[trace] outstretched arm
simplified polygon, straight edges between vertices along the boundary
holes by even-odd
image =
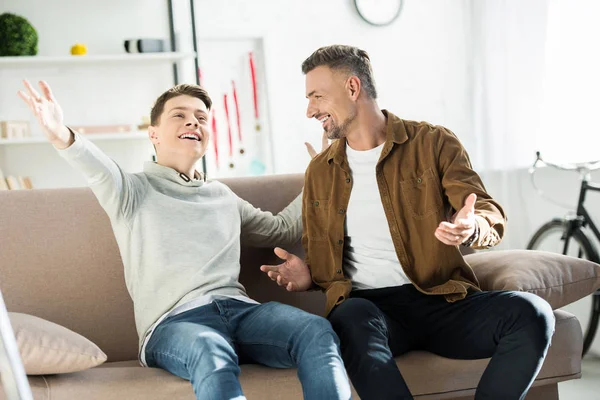
[[[46,82],[39,82],[41,94],[37,92],[29,82],[23,81],[26,91],[19,91],[18,94],[28,106],[38,121],[45,135],[53,146],[58,149],[60,155],[68,161],[73,167],[82,172],[101,205],[110,217],[116,217],[125,216],[132,212],[140,191],[142,189],[141,184],[135,176],[123,172],[117,164],[92,143],[74,132],[64,125],[62,108]]]
[[[497,245],[503,237],[506,221],[506,216],[501,206],[487,192],[479,175],[473,170],[468,154],[456,136],[450,130],[440,127],[437,143],[438,171],[442,179],[441,183],[445,197],[452,208],[458,211],[449,222],[441,222],[435,232],[435,236],[444,243],[452,245],[467,244],[473,239],[471,246],[475,248],[487,248]],[[476,231],[475,236],[471,234]]]
[[[294,244],[300,240],[302,233],[302,192],[282,211],[276,215],[256,208],[246,201],[238,198],[238,203],[242,220],[242,244],[262,247],[281,246]],[[323,131],[321,152],[328,148],[329,144],[326,133]],[[305,143],[309,155],[313,158],[318,154],[309,142]]]

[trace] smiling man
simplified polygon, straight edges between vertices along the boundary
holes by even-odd
[[[147,131],[157,153],[157,162],[147,162],[142,173],[128,174],[89,141],[64,125],[62,110],[46,83],[40,81],[41,95],[25,80],[26,92],[18,92],[37,118],[48,139],[71,165],[83,173],[99,202],[109,216],[124,264],[126,284],[133,301],[137,330],[139,335],[140,361],[143,365],[161,368],[190,381],[198,399],[245,399],[238,379],[240,359],[280,368],[297,367],[305,399],[350,399],[350,388],[339,352],[338,339],[328,320],[276,302],[260,304],[248,297],[238,278],[240,271],[240,235],[248,245],[268,247],[295,243],[301,236],[300,196],[277,216],[261,211],[238,197],[226,186],[216,181],[206,182],[193,166],[206,152],[210,136],[207,118],[212,102],[206,91],[199,86],[179,85],[163,93],[156,101],[151,111],[151,125]]]
[[[523,399],[543,363],[554,328],[554,316],[548,303],[533,294],[507,291],[481,292],[474,273],[461,254],[459,246],[487,248],[498,244],[503,236],[506,219],[501,206],[487,193],[479,176],[473,169],[466,151],[453,133],[445,127],[402,119],[379,107],[370,59],[365,51],[349,46],[335,45],[318,49],[303,62],[302,71],[306,75],[307,117],[318,119],[330,139],[336,139],[329,149],[313,158],[306,172],[303,207],[305,261],[277,249],[278,255],[287,261],[280,266],[261,266],[277,284],[296,291],[319,288],[326,292],[326,312],[341,341],[342,355],[352,381],[361,399],[413,399],[394,358],[412,350],[426,350],[448,358],[467,359],[492,358],[478,385],[475,399]]]

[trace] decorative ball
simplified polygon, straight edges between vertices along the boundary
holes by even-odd
[[[75,45],[71,47],[71,54],[74,55],[83,55],[87,54],[87,48],[85,44],[77,43]]]
[[[36,55],[38,51],[38,34],[31,24],[24,18],[15,14],[5,13],[0,15],[0,56],[29,56]]]

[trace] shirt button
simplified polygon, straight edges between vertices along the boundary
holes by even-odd
[[[350,177],[349,179],[348,177],[346,180],[346,183],[350,183],[351,181]]]
[[[338,244],[342,245],[343,244],[343,240],[338,240]]]
[[[314,204],[317,208],[319,205],[319,201],[315,201]]]
[[[339,214],[344,214],[345,210],[343,209],[339,209]]]
[[[422,178],[417,178],[417,182],[418,184],[422,183]]]
[[[341,269],[340,269],[336,270],[337,275],[338,274],[341,274],[342,273]]]

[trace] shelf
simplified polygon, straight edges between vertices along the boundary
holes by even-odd
[[[15,67],[40,67],[61,65],[68,66],[87,64],[123,63],[132,62],[173,62],[185,59],[190,59],[195,57],[195,53],[171,52],[162,52],[158,53],[148,53],[107,55],[59,56],[22,56],[0,57],[0,68]]]
[[[136,132],[114,133],[100,133],[80,135],[92,141],[109,141],[132,140],[139,140],[144,139],[149,140],[147,131],[134,131]],[[38,136],[18,139],[0,139],[0,146],[11,145],[47,144],[49,143],[46,137]]]

